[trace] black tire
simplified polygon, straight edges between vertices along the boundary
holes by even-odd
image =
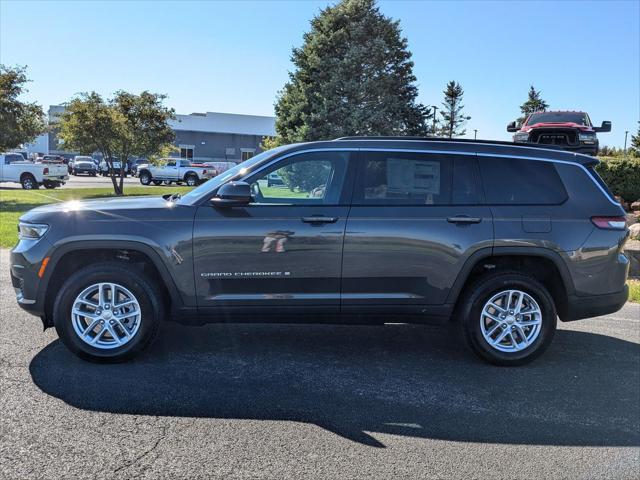
[[[92,172],[89,174],[93,177],[96,177],[96,172]]]
[[[28,174],[24,174],[21,178],[21,184],[23,189],[28,190],[35,190],[39,188],[39,184],[38,183],[35,179],[32,174],[26,173]]]
[[[55,189],[58,185],[52,182],[44,182],[43,185],[46,189]]]
[[[198,183],[198,177],[194,174],[189,174],[185,176],[184,180],[187,185],[188,186],[193,187],[197,185]]]
[[[152,180],[150,173],[146,171],[144,171],[140,173],[139,178],[141,184],[144,185],[150,185],[150,184]]]
[[[156,186],[158,186],[162,184],[163,182],[159,180],[152,180],[152,183]]]
[[[496,272],[498,273],[484,275],[475,281],[464,291],[456,312],[456,318],[460,324],[465,341],[468,347],[481,358],[493,364],[503,366],[514,366],[526,364],[541,355],[548,347],[553,339],[557,324],[557,314],[553,299],[549,292],[541,283],[531,276],[516,272]],[[480,325],[482,312],[485,305],[493,296],[504,290],[519,290],[531,296],[539,306],[542,318],[539,334],[527,347],[519,351],[503,352],[491,346],[484,337]],[[507,322],[499,328],[509,328]]]
[[[74,353],[84,360],[103,363],[113,363],[125,361],[133,357],[149,345],[156,337],[160,323],[164,319],[165,311],[161,296],[156,285],[145,275],[129,266],[115,262],[107,262],[88,266],[71,275],[58,291],[53,308],[53,322],[59,336],[65,345]],[[135,297],[140,305],[141,319],[139,328],[131,340],[121,346],[109,349],[101,349],[90,345],[82,340],[74,330],[70,313],[76,297],[86,288],[94,284],[103,282],[110,282],[119,284],[129,290]]]

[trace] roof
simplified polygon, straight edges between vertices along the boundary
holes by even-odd
[[[264,136],[275,136],[275,117],[212,112],[205,113],[193,113],[189,115],[176,115],[176,120],[171,120],[169,123],[174,130],[219,133],[238,134]]]
[[[373,137],[351,137],[343,137],[330,141],[312,142],[319,144],[336,144],[343,143],[345,147],[349,146],[357,148],[408,148],[445,150],[453,153],[457,151],[468,153],[473,152],[485,155],[494,155],[515,156],[559,160],[588,166],[600,163],[596,157],[564,150],[560,147],[548,145],[543,146],[534,144],[517,144],[506,141],[463,139],[458,138],[383,136]]]
[[[560,110],[548,110],[544,111],[537,111],[532,113],[532,114],[547,113],[573,113],[584,114],[587,112],[581,111],[580,111]]]

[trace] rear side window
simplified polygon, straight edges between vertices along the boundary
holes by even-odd
[[[438,205],[449,204],[451,200],[451,180],[452,162],[450,158],[429,154],[389,151],[391,152],[363,152],[363,159],[357,180],[353,203],[363,205]]]
[[[589,173],[602,188],[607,194],[611,200],[616,201],[614,195],[611,191],[607,185],[594,168],[590,166],[590,167],[587,168],[589,172]]]
[[[480,157],[479,161],[483,185],[487,203],[495,205],[554,205],[563,203],[567,198],[567,193],[553,162],[507,158]]]

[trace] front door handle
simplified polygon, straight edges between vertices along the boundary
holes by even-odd
[[[447,222],[451,223],[462,224],[475,224],[480,223],[482,219],[478,217],[472,217],[464,215],[458,215],[460,216],[449,217],[447,218]]]
[[[303,217],[301,218],[302,222],[314,224],[315,223],[335,223],[338,219],[338,217],[316,216],[311,216],[307,217]]]

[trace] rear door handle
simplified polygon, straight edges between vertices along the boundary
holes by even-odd
[[[451,223],[462,224],[475,224],[480,223],[482,219],[478,217],[471,217],[463,215],[459,215],[461,216],[447,217],[447,222]]]
[[[311,216],[307,217],[302,217],[301,220],[305,223],[335,223],[338,219],[338,217],[316,216]]]

